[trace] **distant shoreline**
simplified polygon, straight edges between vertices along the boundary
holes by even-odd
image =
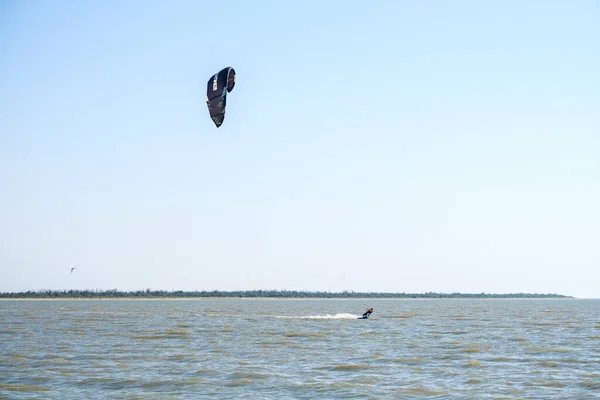
[[[184,291],[180,290],[174,291],[156,290],[120,291],[114,289],[110,290],[44,290],[20,292],[0,292],[0,299],[9,300],[25,299],[32,300],[65,300],[69,299],[76,300],[153,300],[157,299],[180,300],[263,300],[355,300],[385,299],[404,300],[472,299],[570,299],[574,297],[556,294],[520,293],[495,294],[491,293],[441,293],[435,292],[415,293],[359,292],[333,292],[311,291],[279,290],[218,291]]]
[[[417,298],[395,297],[376,297],[354,298],[345,298],[289,297],[191,297],[65,297],[61,298],[45,297],[13,297],[15,298],[0,297],[0,301],[102,301],[113,301],[117,300],[130,301],[189,301],[193,300],[228,301],[251,300],[262,301],[266,300],[273,301],[279,300],[302,301],[321,301],[325,300],[344,301],[363,301],[378,300],[425,301],[458,300],[493,300],[495,301],[506,300],[594,300],[594,298],[557,297],[518,297],[486,298],[482,297],[460,298],[456,297],[452,298],[447,297],[441,298]]]

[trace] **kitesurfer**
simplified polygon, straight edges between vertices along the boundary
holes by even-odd
[[[374,309],[371,307],[372,308],[367,308],[365,313],[364,313],[362,317],[365,318],[369,318],[370,314],[373,313]]]

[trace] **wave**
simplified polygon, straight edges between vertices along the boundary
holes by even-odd
[[[290,319],[356,319],[361,316],[347,313],[338,313],[333,315],[328,314],[322,315],[295,316],[274,316],[275,318]]]

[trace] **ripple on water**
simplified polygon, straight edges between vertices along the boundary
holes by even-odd
[[[598,380],[593,380],[587,379],[582,381],[581,381],[579,385],[584,388],[589,390],[593,390],[595,391],[600,390],[600,381]]]
[[[527,349],[526,348],[526,353],[530,354],[534,354],[555,353],[570,353],[574,351],[572,349],[562,348],[554,348],[540,347],[532,346]]]
[[[333,371],[349,371],[362,370],[366,370],[371,368],[371,366],[367,364],[342,364],[338,365],[332,365],[320,367],[318,369],[328,370]]]
[[[544,380],[537,379],[531,382],[527,382],[523,383],[527,386],[547,387],[552,388],[562,388],[566,387],[566,384],[562,383],[563,382]]]
[[[477,367],[481,366],[481,363],[479,361],[475,360],[472,360],[464,364],[465,367]]]
[[[190,331],[182,329],[171,329],[164,331],[151,331],[144,334],[135,336],[135,339],[141,340],[166,339],[178,339],[187,338],[191,336]]]
[[[409,364],[421,364],[427,362],[427,360],[423,358],[413,357],[400,357],[402,358],[391,359],[390,361],[394,363]]]
[[[51,388],[43,386],[36,385],[22,384],[4,384],[0,383],[0,390],[5,390],[10,391],[27,393],[34,392],[47,392],[51,390]]]
[[[445,396],[449,394],[449,391],[444,391],[432,389],[425,387],[418,387],[404,388],[400,387],[402,388],[398,388],[396,392],[401,395],[412,396]]]

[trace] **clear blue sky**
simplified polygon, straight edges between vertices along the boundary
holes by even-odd
[[[600,6],[596,1],[513,1],[497,3],[476,1],[232,1],[228,2],[120,0],[75,1],[7,0],[0,7],[0,291],[83,288],[120,289],[286,289],[315,290],[563,293],[580,297],[600,297]],[[205,102],[206,80],[226,65],[237,69],[237,86],[229,96],[225,123],[217,130],[209,117]]]

